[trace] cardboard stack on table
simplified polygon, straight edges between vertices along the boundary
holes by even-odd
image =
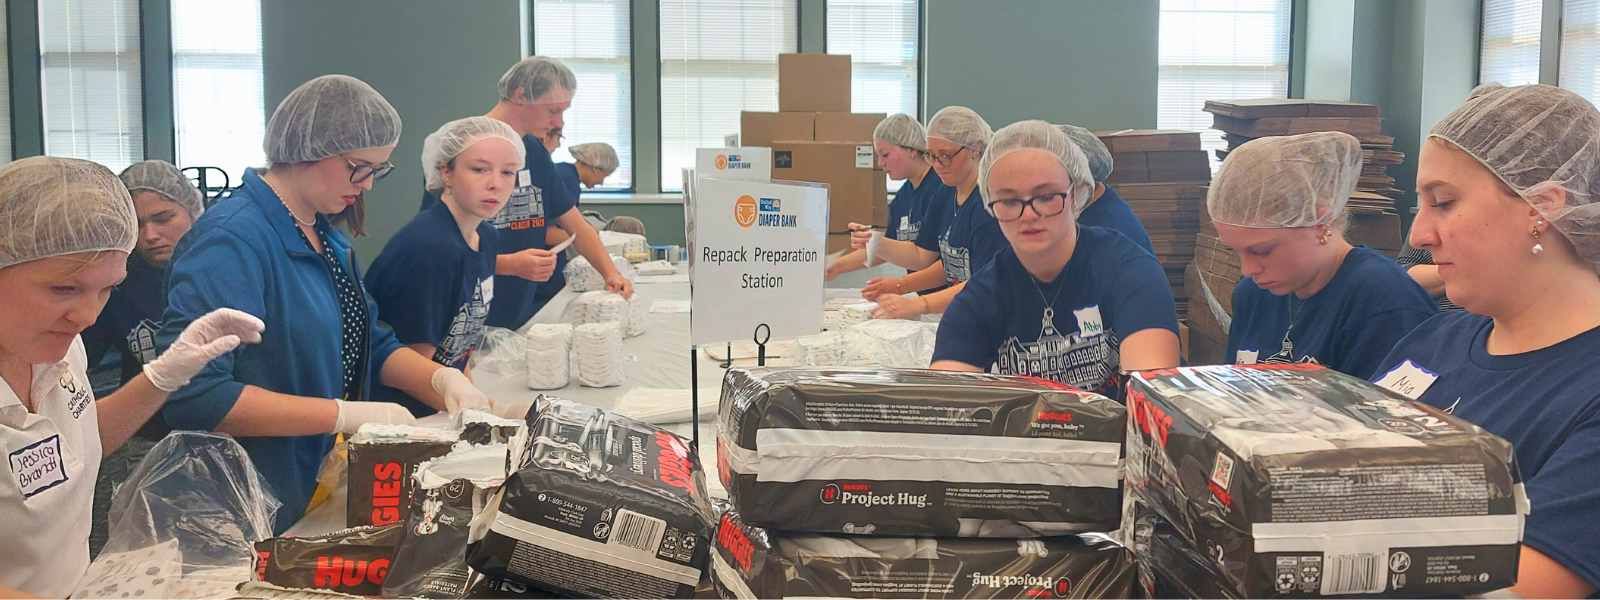
[[[877,163],[872,144],[873,129],[887,116],[881,113],[851,113],[851,61],[848,55],[807,54],[784,54],[779,56],[779,112],[743,112],[741,116],[741,145],[773,148],[772,179],[824,183],[830,185],[829,253],[849,246],[847,224],[852,222],[885,226],[888,218],[887,178]]]
[[[1183,285],[1184,269],[1194,256],[1195,235],[1199,232],[1200,213],[1204,212],[1204,186],[1209,182],[1211,174],[1208,157],[1202,149],[1199,132],[1173,130],[1127,130],[1115,132],[1099,132],[1095,133],[1112,153],[1115,168],[1105,182],[1122,196],[1146,228],[1157,256],[1167,274],[1181,319],[1193,300]]]
[[[1386,167],[1403,163],[1404,154],[1393,149],[1394,137],[1382,135],[1382,120],[1378,105],[1322,100],[1268,98],[1206,102],[1204,110],[1213,114],[1213,127],[1223,132],[1229,148],[1217,151],[1218,158],[1225,158],[1230,151],[1251,140],[1262,137],[1301,134],[1322,131],[1338,131],[1351,134],[1360,141],[1363,149],[1363,171],[1348,205],[1352,216],[1352,229],[1347,238],[1353,244],[1369,246],[1394,258],[1402,247],[1400,219],[1393,202],[1403,192],[1395,187],[1395,179],[1387,174]]]

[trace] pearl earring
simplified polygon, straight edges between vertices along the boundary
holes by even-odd
[[[1541,232],[1538,227],[1544,224],[1540,220],[1532,230],[1532,235],[1535,239],[1536,242],[1532,248],[1532,253],[1537,256],[1545,250],[1540,242]]]

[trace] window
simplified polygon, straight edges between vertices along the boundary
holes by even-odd
[[[1563,10],[1560,56],[1560,86],[1582,95],[1592,103],[1600,100],[1600,82],[1597,78],[1597,73],[1600,69],[1600,0],[1565,0]]]
[[[832,54],[849,54],[852,58],[852,112],[917,115],[919,12],[919,0],[828,0],[826,8],[827,26],[827,51]]]
[[[694,167],[695,148],[725,146],[724,136],[739,131],[741,111],[773,111],[777,109],[777,55],[797,51],[797,0],[660,0],[661,87],[661,188],[676,191],[682,187],[681,170]]]
[[[38,0],[43,111],[45,130],[45,150],[48,155],[85,159],[100,163],[117,172],[143,158],[143,143],[138,0]]]
[[[1215,150],[1225,148],[1221,132],[1211,129],[1211,115],[1202,110],[1205,101],[1287,96],[1291,0],[1160,0],[1158,126],[1164,129],[1182,129],[1202,132],[1203,147],[1216,165]]]
[[[1542,7],[1542,0],[1484,0],[1480,46],[1479,83],[1498,83],[1508,86],[1514,86],[1538,83],[1540,66],[1540,50]]]
[[[258,0],[172,0],[173,86],[178,165],[182,167],[215,166],[227,171],[232,185],[239,186],[246,168],[266,166],[263,145],[266,115],[264,104],[260,5]]]
[[[633,187],[631,72],[631,13],[629,0],[534,0],[535,54],[560,59],[574,71],[579,83],[572,107],[565,113],[564,142],[553,158],[558,161],[572,161],[567,149],[572,143],[607,142],[616,149],[620,162],[618,170],[606,180],[604,189],[627,189]]]

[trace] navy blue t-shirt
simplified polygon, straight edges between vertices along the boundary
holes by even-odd
[[[561,179],[569,196],[573,201],[574,206],[578,206],[581,192],[581,183],[575,163],[570,162],[554,163],[556,173]]]
[[[156,336],[162,327],[167,298],[163,280],[165,268],[152,265],[135,253],[127,259],[126,279],[114,289],[95,323],[82,336],[90,367],[99,364],[110,350],[116,350],[120,356],[121,385],[142,373],[142,366],[157,357]],[[158,441],[171,431],[158,412],[138,431],[139,436]]]
[[[1133,212],[1128,204],[1111,186],[1106,185],[1100,198],[1083,211],[1077,218],[1080,224],[1111,229],[1121,232],[1143,249],[1154,254],[1154,249],[1145,227]]]
[[[958,205],[955,200],[956,188],[946,186],[928,206],[916,242],[917,246],[927,250],[939,252],[948,284],[953,285],[971,279],[973,273],[985,266],[1001,251],[1009,246],[996,220],[983,205],[984,199],[976,187],[970,194],[966,201]]]
[[[922,227],[927,209],[945,187],[936,174],[930,171],[924,175],[921,185],[914,185],[909,179],[904,182],[889,207],[889,221],[885,226],[885,235],[888,239],[915,242]]]
[[[1550,347],[1522,354],[1499,356],[1489,355],[1486,343],[1494,324],[1490,318],[1459,311],[1443,313],[1422,324],[1400,341],[1374,371],[1374,381],[1480,426],[1512,443],[1531,509],[1527,519],[1523,543],[1555,560],[1593,585],[1600,586],[1600,543],[1595,542],[1596,523],[1600,523],[1600,400],[1600,369],[1595,369],[1595,357],[1600,355],[1600,328],[1592,329]],[[1403,385],[1388,385],[1409,374]]]
[[[574,208],[574,199],[570,197],[557,173],[549,153],[539,139],[532,136],[523,136],[526,153],[525,168],[517,173],[517,185],[507,205],[496,215],[493,224],[498,231],[497,250],[502,256],[528,249],[547,249],[546,230],[550,223]],[[536,293],[541,284],[512,275],[496,275],[494,288],[497,300],[491,307],[487,323],[491,326],[516,329],[532,318],[537,310]]]
[[[1114,397],[1119,386],[1120,341],[1139,331],[1156,328],[1179,332],[1174,300],[1164,272],[1155,258],[1116,230],[1079,226],[1077,247],[1063,271],[1050,283],[1039,282],[1025,269],[1012,248],[1006,247],[986,268],[980,269],[951,303],[938,329],[933,361],[952,360],[1000,373],[1046,378]],[[1053,318],[1046,318],[1046,297],[1051,299]]]
[[[1273,363],[1313,363],[1359,377],[1367,377],[1400,339],[1437,312],[1430,296],[1391,259],[1362,245],[1349,251],[1340,268],[1321,291],[1304,300],[1292,294],[1279,296],[1257,286],[1251,277],[1242,278],[1233,292],[1233,316],[1226,355],[1236,364]]]
[[[391,238],[366,274],[365,283],[379,310],[379,320],[387,324],[402,344],[429,344],[436,347],[432,359],[442,365],[464,370],[472,353],[483,337],[486,319],[494,300],[497,232],[487,220],[478,226],[479,250],[472,250],[460,233],[457,223],[445,203],[437,203],[417,215]],[[401,403],[419,417],[436,411],[401,391],[384,385],[374,388],[374,399]]]

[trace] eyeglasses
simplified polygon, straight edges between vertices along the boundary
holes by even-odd
[[[1057,215],[1064,211],[1066,206],[1065,199],[1072,195],[1069,193],[1056,192],[1039,195],[1025,200],[1019,199],[1003,199],[988,203],[998,221],[1008,222],[1020,219],[1025,208],[1031,206],[1037,217],[1048,217]]]
[[[923,156],[924,160],[930,165],[944,167],[949,167],[955,157],[969,148],[963,147],[954,152],[946,155],[937,155],[930,153],[925,153]]]
[[[356,163],[341,155],[349,165],[350,173],[350,183],[359,184],[370,178],[376,183],[388,175],[396,167],[390,162],[385,162],[379,165],[361,164]]]

